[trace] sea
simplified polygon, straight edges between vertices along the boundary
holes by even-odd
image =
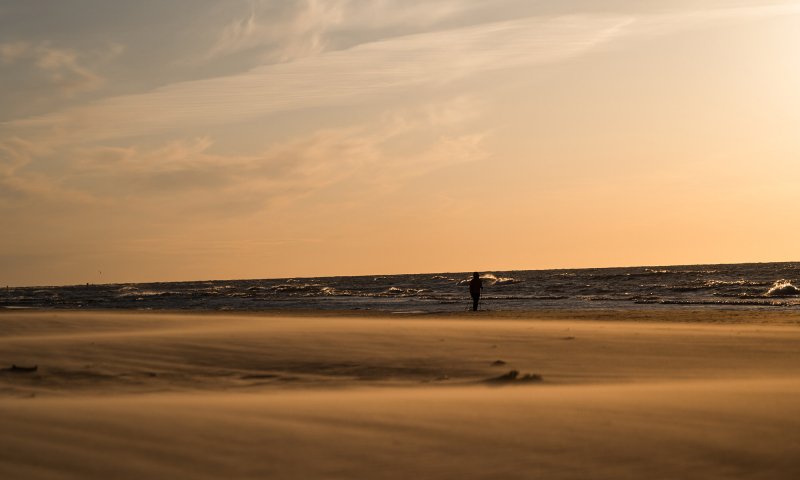
[[[167,282],[25,287],[0,289],[0,308],[162,310],[257,311],[281,309],[364,310],[425,313],[464,311],[471,308],[468,286],[472,271],[416,274]],[[700,308],[800,308],[800,262],[738,264],[504,271],[481,272],[484,286],[480,309],[494,311],[523,311],[571,309]]]

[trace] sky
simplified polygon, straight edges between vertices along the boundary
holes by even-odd
[[[800,194],[800,1],[634,0],[279,0],[0,1],[0,284],[13,286],[125,282],[780,261],[797,261]]]

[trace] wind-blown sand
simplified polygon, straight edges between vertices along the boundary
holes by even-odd
[[[674,312],[586,312],[437,316],[371,316],[342,313],[246,315],[77,312],[6,312],[0,315],[0,367],[39,365],[37,372],[0,371],[0,478],[342,478],[576,478],[800,478],[800,332],[797,313]],[[513,370],[520,372],[515,381],[491,381]],[[540,374],[542,381],[520,381],[525,374]]]

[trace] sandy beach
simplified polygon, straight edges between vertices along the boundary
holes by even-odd
[[[800,203],[800,0],[502,0],[242,0],[124,1],[0,1],[0,480],[800,480],[800,262],[796,208]]]
[[[657,312],[561,312],[436,315],[404,315],[349,313],[204,314],[81,312],[3,312],[0,316],[0,440],[0,477],[12,479],[91,478],[566,478],[798,478],[800,463],[800,315],[791,312],[674,310]],[[39,368],[34,372],[14,370],[10,366]]]

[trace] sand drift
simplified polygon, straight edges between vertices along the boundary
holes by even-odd
[[[353,315],[299,316],[249,316],[46,312],[0,314],[0,409],[0,478],[378,478],[795,478],[800,474],[800,351],[800,328],[737,323],[722,324],[610,321],[477,316],[372,317]],[[729,314],[702,312],[692,316],[714,322]],[[626,321],[622,312],[606,315]]]

